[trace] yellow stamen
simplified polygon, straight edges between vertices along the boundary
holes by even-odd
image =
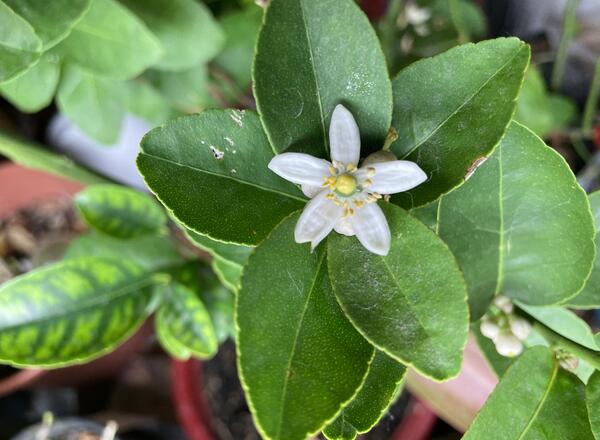
[[[363,182],[363,187],[367,187],[372,185],[372,180],[370,179],[365,179]]]
[[[365,203],[363,200],[354,200],[353,203],[356,207],[356,208],[360,208],[359,209],[363,207]]]
[[[356,165],[352,163],[349,163],[347,167],[347,171],[351,172],[355,170],[356,170]]]
[[[328,169],[330,173],[330,174],[335,175],[337,171],[335,167],[331,166],[329,166]]]
[[[368,177],[373,177],[375,175],[376,171],[374,167],[368,167],[366,171],[367,178]]]

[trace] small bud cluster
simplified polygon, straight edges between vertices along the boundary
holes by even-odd
[[[495,299],[489,312],[481,319],[480,330],[483,335],[489,338],[494,342],[496,349],[500,355],[508,357],[518,356],[523,351],[523,341],[527,339],[531,330],[531,326],[529,322],[513,313],[513,305],[509,298],[499,295]]]

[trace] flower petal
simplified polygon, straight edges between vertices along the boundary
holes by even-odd
[[[414,162],[399,160],[394,161],[377,163],[368,166],[375,169],[375,173],[371,178],[372,184],[368,188],[368,192],[376,192],[382,194],[393,194],[411,189],[426,181],[428,177],[422,169]],[[361,168],[360,173],[364,172],[364,168]]]
[[[314,186],[321,186],[324,182],[324,178],[329,176],[329,166],[331,165],[328,161],[305,154],[299,153],[284,153],[276,156],[269,162],[268,166],[270,170],[287,180],[297,184],[304,184]]]
[[[332,161],[340,162],[346,165],[351,163],[357,166],[360,156],[360,136],[359,129],[352,114],[343,105],[338,104],[333,111],[329,130],[330,152]]]
[[[330,192],[327,190],[323,190],[308,203],[304,209],[296,225],[295,232],[295,241],[298,243],[311,242],[311,250],[313,250],[331,231],[336,223],[343,215],[343,207],[337,205],[332,201],[325,197]]]
[[[348,217],[341,217],[336,223],[334,227],[334,229],[337,233],[348,236],[353,236],[355,235],[354,230],[351,223],[350,222]]]
[[[388,254],[391,242],[391,233],[386,219],[380,207],[375,203],[367,203],[362,208],[356,209],[354,213],[350,218],[350,222],[358,239],[365,248],[373,253],[384,256]]]
[[[321,186],[314,186],[303,184],[302,183],[301,188],[301,189],[304,195],[311,199],[313,198],[322,191],[323,191],[323,187]]]

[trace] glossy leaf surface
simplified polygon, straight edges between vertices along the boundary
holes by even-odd
[[[590,430],[584,398],[585,393],[583,383],[574,375],[560,368],[551,351],[543,347],[537,347],[528,350],[509,368],[463,438],[465,440],[531,440],[546,439],[579,440],[593,438]]]
[[[390,125],[392,104],[390,83],[384,57],[378,40],[367,18],[352,0],[274,0],[269,5],[259,37],[253,70],[255,95],[259,112],[274,149],[279,152],[286,150],[303,151],[322,157],[328,157],[328,133],[331,114],[336,104],[343,104],[352,112],[358,124],[363,142],[362,155],[380,149]]]
[[[467,340],[468,324],[468,313],[465,283],[454,258],[445,244],[426,226],[398,207],[390,204],[382,204],[392,235],[391,248],[387,256],[382,257],[369,252],[354,238],[332,233],[328,240],[329,271],[334,291],[344,312],[363,335],[378,348],[405,364],[412,366],[423,374],[438,380],[445,380],[458,374],[462,360],[462,353]]]
[[[323,432],[328,439],[335,440],[341,439],[346,440],[354,440],[358,434],[368,432],[382,417],[398,396],[404,376],[407,368],[381,351],[377,351],[371,364],[365,381],[355,398],[345,407],[335,420],[326,427]]]
[[[327,272],[325,248],[321,247],[311,253],[308,245],[299,245],[294,242],[293,231],[299,215],[295,214],[281,223],[253,254],[244,272],[243,287],[237,298],[237,341],[239,372],[256,425],[265,438],[280,440],[301,440],[318,431],[341,410],[342,406],[355,395],[367,373],[374,351],[346,319],[334,297]]]
[[[548,305],[557,303],[575,295],[582,287],[588,276],[594,257],[594,228],[587,198],[565,161],[532,132],[517,123],[513,123],[498,148],[464,185],[441,200],[438,221],[438,234],[449,246],[458,260],[467,281],[472,320],[482,316],[495,294],[500,293],[533,305]]]
[[[304,205],[304,197],[297,187],[274,174],[266,167],[273,156],[257,115],[249,111],[227,110],[211,110],[202,113],[173,120],[147,134],[142,141],[142,151],[138,159],[138,167],[149,187],[180,222],[189,229],[217,240],[252,245],[261,241],[283,218]]]
[[[393,202],[407,208],[423,205],[434,200],[462,183],[470,167],[478,158],[488,156],[503,135],[512,116],[524,73],[529,61],[529,47],[516,38],[486,40],[477,44],[462,45],[437,56],[419,61],[402,70],[393,80],[394,110],[392,125],[398,132],[399,138],[390,149],[400,158],[416,162],[429,177],[428,181],[408,192],[393,196]]]
[[[592,212],[594,219],[596,234],[595,241],[596,257],[594,261],[594,265],[591,273],[582,291],[576,296],[568,300],[565,305],[572,308],[591,309],[600,308],[600,234],[597,233],[600,229],[600,190],[589,195],[589,199]]]

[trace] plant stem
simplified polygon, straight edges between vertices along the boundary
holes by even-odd
[[[596,369],[600,371],[600,353],[583,346],[566,338],[540,323],[536,322],[533,327],[537,331],[553,346],[561,348],[587,362]]]
[[[576,11],[579,4],[580,0],[568,0],[565,10],[563,22],[563,28],[557,55],[552,74],[551,86],[553,90],[558,91],[562,83],[565,72],[569,46],[575,34],[577,26],[577,22]]]
[[[449,10],[451,19],[456,30],[458,34],[458,39],[460,44],[466,43],[470,41],[470,37],[462,19],[460,7],[460,0],[449,0]]]
[[[583,130],[584,134],[589,135],[593,128],[594,119],[597,111],[598,99],[600,95],[600,57],[596,63],[595,70],[585,107],[583,119]]]

